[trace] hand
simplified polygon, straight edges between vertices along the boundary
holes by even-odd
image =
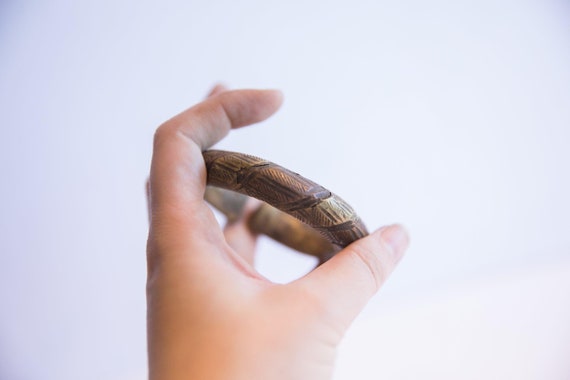
[[[353,320],[386,279],[402,256],[408,244],[407,234],[399,225],[385,227],[352,244],[325,263],[303,277],[289,284],[274,284],[256,272],[253,266],[254,236],[248,231],[243,218],[222,231],[210,209],[203,199],[206,185],[206,170],[201,152],[223,138],[230,130],[265,120],[278,109],[282,101],[281,92],[269,90],[248,90],[228,91],[216,86],[209,98],[166,122],[156,130],[149,186],[150,228],[148,242],[148,281],[147,286],[148,322],[149,378],[165,380],[178,379],[272,379],[331,379],[337,345]]]

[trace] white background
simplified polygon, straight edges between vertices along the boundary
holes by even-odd
[[[397,271],[355,324],[340,349],[337,379],[392,379],[570,379],[570,5],[563,0],[315,1],[105,1],[87,2],[57,0],[40,2],[0,2],[0,379],[144,379],[146,375],[145,306],[145,244],[147,224],[144,195],[154,129],[165,120],[200,100],[218,80],[232,87],[280,88],[287,98],[280,112],[262,125],[234,132],[218,147],[258,155],[303,174],[339,194],[354,207],[371,229],[397,221],[406,224],[412,235],[412,246]],[[258,270],[276,281],[287,281],[307,271],[314,262],[263,239]]]

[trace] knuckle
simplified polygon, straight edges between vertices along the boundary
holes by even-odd
[[[158,127],[155,132],[153,140],[155,148],[160,145],[164,141],[170,138],[176,133],[175,130],[170,123],[166,122]]]
[[[389,269],[386,263],[382,262],[378,253],[375,249],[365,244],[357,244],[352,249],[352,256],[356,264],[361,267],[363,271],[369,275],[374,291],[377,291],[383,283],[389,273]]]
[[[147,265],[147,270],[149,274],[157,267],[158,263],[160,248],[161,244],[153,234],[149,234],[147,241],[146,251]]]

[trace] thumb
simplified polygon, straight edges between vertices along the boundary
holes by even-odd
[[[298,281],[317,297],[327,316],[333,318],[332,322],[344,332],[353,320],[361,311],[372,297],[380,288],[402,257],[409,244],[409,238],[405,229],[399,225],[391,225],[377,230],[372,234],[353,243],[338,253],[332,258]]]

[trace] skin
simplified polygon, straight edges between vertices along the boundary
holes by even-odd
[[[148,190],[150,223],[147,254],[148,270],[147,292],[149,375],[150,380],[199,379],[217,380],[222,379],[331,379],[337,346],[353,320],[382,285],[401,258],[408,245],[408,235],[399,224],[384,227],[350,245],[327,262],[301,278],[288,284],[275,284],[257,273],[253,266],[256,237],[249,232],[244,221],[248,215],[247,210],[241,219],[222,230],[204,199],[206,171],[201,152],[222,139],[230,130],[262,121],[277,111],[282,102],[282,93],[272,90],[243,90],[229,91],[218,85],[206,100],[190,108],[161,125],[156,131]]]

